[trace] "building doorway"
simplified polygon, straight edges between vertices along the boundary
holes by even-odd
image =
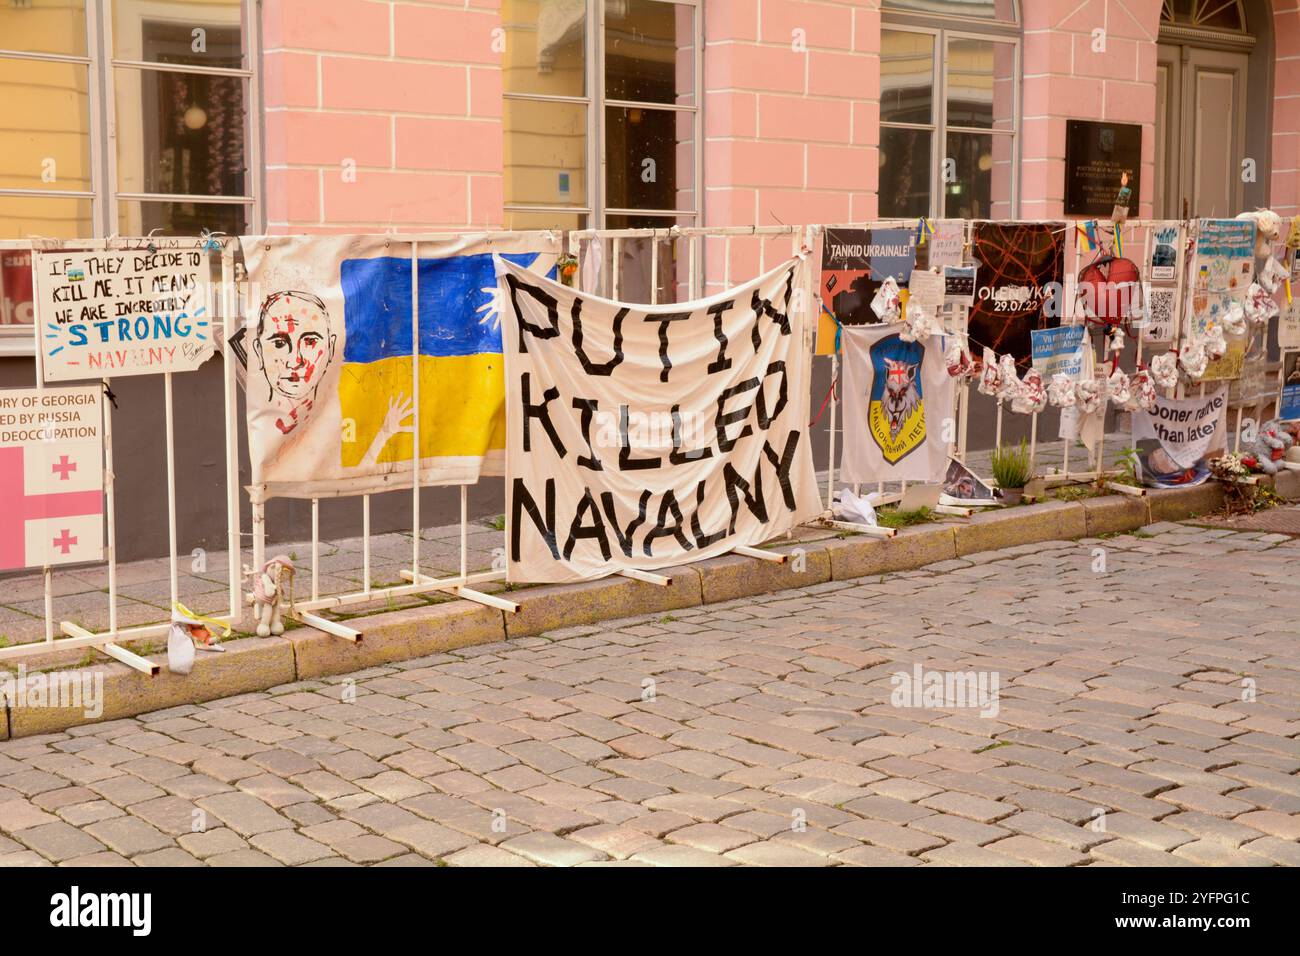
[[[1259,21],[1267,24],[1267,4],[1233,0],[1164,0],[1157,59],[1154,210],[1162,218],[1206,217],[1226,218],[1266,201],[1268,105],[1271,80],[1271,37],[1266,35],[1264,44],[1249,28]]]

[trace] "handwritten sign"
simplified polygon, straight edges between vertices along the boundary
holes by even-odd
[[[212,299],[207,255],[197,250],[162,249],[155,252],[140,250],[110,250],[91,252],[37,252],[37,321],[42,350],[45,382],[195,370],[214,352],[209,303]]]

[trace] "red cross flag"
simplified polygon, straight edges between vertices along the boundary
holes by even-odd
[[[0,503],[0,570],[103,560],[103,418],[100,386],[73,388],[0,390]]]

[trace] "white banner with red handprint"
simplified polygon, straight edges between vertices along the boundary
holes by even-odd
[[[505,240],[469,235],[453,241],[418,243],[418,265],[410,241],[391,236],[242,237],[250,284],[246,323],[240,348],[247,357],[248,427],[254,501],[274,497],[304,498],[367,493],[412,487],[417,473],[421,486],[472,483],[482,475],[501,475],[504,461],[504,390],[500,308],[491,256],[497,252],[540,276],[554,272],[559,242],[547,233],[518,233]]]
[[[910,481],[941,482],[947,470],[949,444],[955,439],[955,380],[949,376],[943,356],[942,337],[936,335],[910,342],[903,339],[904,325],[896,323],[884,325],[845,327],[842,342],[844,354],[843,388],[844,428],[839,477],[848,482]]]

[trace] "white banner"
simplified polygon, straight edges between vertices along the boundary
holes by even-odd
[[[1159,395],[1153,412],[1136,411],[1132,415],[1132,436],[1135,453],[1135,476],[1144,484],[1156,487],[1176,487],[1200,484],[1209,477],[1207,459],[1220,448],[1225,439],[1223,428],[1227,398],[1227,387],[1221,387],[1208,395],[1182,399],[1170,399]]]
[[[209,257],[202,249],[159,249],[36,252],[36,316],[42,355],[41,372],[45,382],[192,371],[214,354]]]
[[[501,475],[504,461],[504,385],[499,306],[492,255],[499,252],[541,274],[553,269],[559,245],[545,233],[521,233],[504,242],[471,235],[455,241],[419,243],[418,289],[412,291],[412,242],[384,236],[242,237],[251,293],[240,350],[247,356],[248,425],[254,499],[279,496],[304,498],[412,488],[416,422],[419,428],[419,479],[421,486],[475,482],[480,475]],[[418,336],[413,334],[414,297],[418,297]]]
[[[630,305],[581,294],[498,259],[498,273],[506,317],[503,328],[507,378],[507,579],[517,582],[565,582],[599,577],[625,569],[657,569],[726,553],[738,545],[757,545],[821,513],[808,429],[811,331],[806,308],[813,303],[809,262],[796,257],[748,284],[704,300],[672,305]]]
[[[844,429],[839,478],[847,482],[907,481],[940,482],[947,471],[949,440],[955,437],[954,409],[955,395],[954,379],[948,375],[940,335],[909,343],[900,339],[901,324],[845,328],[842,339],[844,355]]]

